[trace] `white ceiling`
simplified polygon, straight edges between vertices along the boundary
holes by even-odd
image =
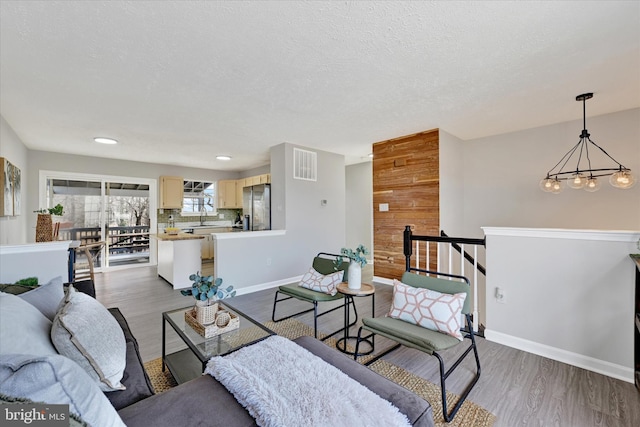
[[[344,154],[349,164],[364,161],[374,142],[438,127],[464,140],[582,118],[582,109],[575,96],[588,91],[596,94],[586,107],[589,116],[640,107],[640,2],[632,1],[337,2],[91,1],[0,1],[0,113],[30,149],[223,170],[245,170],[269,163],[269,147],[286,142]],[[92,143],[94,136],[109,136],[121,141],[116,147]],[[228,162],[214,160],[219,153],[234,157]]]

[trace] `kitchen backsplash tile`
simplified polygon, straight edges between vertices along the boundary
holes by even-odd
[[[169,215],[173,215],[174,222],[178,228],[181,223],[195,223],[199,222],[199,216],[181,216],[178,210],[165,209],[162,214],[158,209],[157,218],[158,224],[167,224],[169,221]],[[221,220],[234,222],[238,214],[242,215],[242,209],[218,209],[218,215],[207,215],[207,222],[217,221]],[[220,218],[220,214],[223,214],[224,218]]]

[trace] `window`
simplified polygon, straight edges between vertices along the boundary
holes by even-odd
[[[215,197],[215,183],[209,182],[190,180],[185,180],[184,183],[183,206],[181,215],[186,216],[190,216],[200,215],[201,213],[212,214],[216,214]]]

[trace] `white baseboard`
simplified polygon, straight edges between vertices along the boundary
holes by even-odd
[[[384,277],[374,276],[372,280],[376,283],[388,285],[393,285],[393,279],[386,278]]]
[[[542,344],[488,329],[485,329],[484,334],[487,340],[541,356],[564,363],[598,373],[630,383],[634,383],[634,372],[632,368],[597,359],[591,357]]]
[[[242,295],[273,288],[283,285],[299,282],[303,276],[302,275],[289,278],[283,279],[271,282],[259,284],[255,285],[236,289],[236,295]]]

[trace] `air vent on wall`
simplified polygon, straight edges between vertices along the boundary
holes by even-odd
[[[317,181],[317,153],[315,152],[295,148],[293,149],[294,159],[294,179],[313,181]]]

